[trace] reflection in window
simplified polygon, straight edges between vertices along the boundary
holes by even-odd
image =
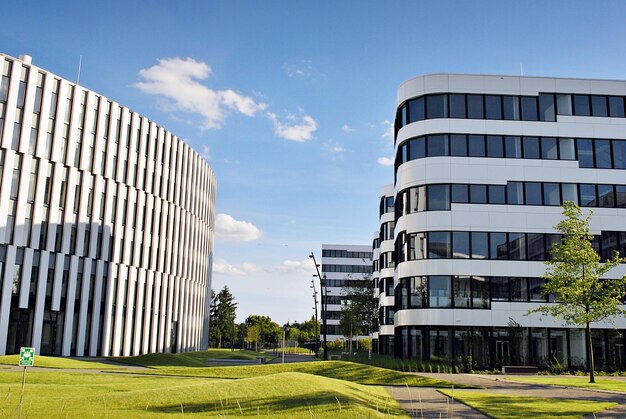
[[[466,259],[470,257],[470,232],[453,232],[452,240],[453,246],[453,258],[457,258]]]
[[[509,277],[491,277],[491,298],[495,301],[509,301]]]
[[[611,96],[608,98],[609,104],[609,112],[611,117],[625,117],[624,98],[617,96]]]
[[[512,260],[526,260],[526,242],[524,233],[508,233],[509,253],[509,258]]]
[[[454,296],[454,306],[460,308],[470,308],[471,289],[470,285],[471,281],[469,276],[453,276]]]
[[[408,102],[409,108],[409,124],[416,121],[425,120],[425,102],[424,97],[421,97]]]
[[[575,144],[573,138],[559,138],[559,142],[560,160],[576,160]]]
[[[466,135],[462,134],[450,134],[450,145],[451,151],[450,156],[460,156],[465,157],[468,155],[467,148],[467,142]]]
[[[544,201],[544,205],[557,205],[555,206],[561,205],[560,200],[559,183],[544,183],[543,185]]]
[[[590,168],[594,167],[593,150],[593,143],[591,139],[577,139],[577,149],[578,159],[580,167]]]
[[[429,302],[430,307],[451,307],[451,293],[450,276],[429,276]]]
[[[524,190],[522,182],[507,182],[507,200],[508,204],[513,205],[524,205]]]
[[[481,277],[473,276],[471,281],[472,295],[472,304],[473,308],[490,308],[490,299],[489,280],[485,277]]]
[[[591,98],[591,103],[592,115],[598,117],[607,117],[608,115],[607,98],[604,96],[593,95]]]
[[[587,207],[593,207],[597,206],[596,185],[590,184],[579,184],[580,194],[580,206]]]
[[[450,210],[450,202],[449,189],[448,185],[428,185],[428,191],[427,195],[428,199],[428,207],[427,207],[429,211],[444,210]]]
[[[553,94],[539,94],[538,100],[539,102],[539,119],[542,121],[548,121],[552,122],[556,121],[555,103]]]
[[[514,277],[510,279],[510,283],[511,301],[528,301],[528,297],[527,278],[522,278]]]
[[[595,149],[595,167],[600,168],[611,168],[611,153],[610,140],[600,140],[598,139],[594,141]]]
[[[503,119],[508,120],[520,120],[519,97],[515,96],[502,96],[503,110]]]
[[[488,233],[484,232],[471,232],[471,254],[472,258],[477,259],[489,259],[489,248]]]
[[[557,113],[560,115],[573,115],[572,108],[571,95],[567,94],[556,94]]]
[[[451,253],[450,232],[428,232],[428,257],[431,259],[448,259],[451,257]]]
[[[523,143],[524,159],[540,159],[539,146],[539,141],[538,137],[523,137]]]
[[[427,104],[426,108],[427,112],[427,119],[440,118],[447,118],[447,95],[443,94],[437,95],[427,95]]]
[[[490,242],[489,240],[490,248],[490,259],[500,259],[500,260],[508,258],[508,246],[507,233],[499,232],[490,233]]]
[[[558,159],[557,139],[553,137],[541,137],[541,145],[542,159]]]
[[[505,154],[507,158],[522,158],[522,154],[521,137],[517,136],[505,136],[505,148],[506,154]]]

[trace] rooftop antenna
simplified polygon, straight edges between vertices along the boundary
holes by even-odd
[[[76,84],[79,85],[80,81],[81,68],[82,64],[82,54],[81,56],[80,54],[79,59],[78,71]]]
[[[523,68],[523,64],[524,63],[520,62],[520,72],[521,76],[524,76]]]

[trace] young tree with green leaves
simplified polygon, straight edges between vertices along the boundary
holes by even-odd
[[[232,347],[236,336],[236,326],[235,321],[237,304],[234,299],[227,286],[226,286],[212,299],[211,310],[210,336],[214,339],[213,342],[216,347],[221,348],[224,342],[229,342]]]
[[[351,338],[363,334],[369,335],[375,329],[378,319],[378,302],[375,297],[375,293],[374,284],[370,275],[363,275],[363,279],[354,279],[351,274],[346,277],[346,284],[341,291],[349,303],[343,305],[340,317],[340,329],[342,333]]]
[[[593,236],[590,231],[591,210],[585,219],[581,210],[574,202],[566,201],[563,205],[563,214],[565,218],[554,227],[562,234],[561,242],[554,245],[551,251],[551,260],[545,262],[547,266],[545,274],[546,282],[543,288],[543,294],[556,296],[555,303],[544,305],[530,312],[538,312],[562,319],[566,324],[585,327],[588,366],[590,373],[590,383],[595,383],[591,327],[592,323],[610,319],[626,312],[620,306],[626,290],[626,277],[616,278],[603,278],[612,268],[626,261],[615,252],[613,258],[602,263],[598,254],[592,247]]]

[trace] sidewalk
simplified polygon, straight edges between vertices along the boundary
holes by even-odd
[[[596,414],[595,418],[626,418],[626,394],[622,393],[569,387],[560,387],[517,382],[506,380],[510,376],[502,375],[457,374],[419,373],[420,376],[443,380],[459,385],[475,386],[483,388],[469,391],[486,391],[490,393],[537,397],[618,402],[619,406]],[[390,393],[412,417],[436,418],[443,417],[466,418],[485,418],[486,416],[474,409],[468,407],[459,402],[450,403],[450,399],[432,388],[417,388],[387,387]],[[419,402],[421,397],[421,406]]]

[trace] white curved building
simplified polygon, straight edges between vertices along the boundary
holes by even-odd
[[[470,355],[478,368],[502,365],[545,365],[556,360],[567,367],[577,368],[585,366],[584,331],[536,314],[527,316],[528,310],[549,302],[539,292],[550,248],[559,238],[553,228],[562,217],[561,203],[567,199],[595,210],[591,226],[602,258],[617,250],[626,255],[626,81],[471,75],[435,74],[413,78],[399,86],[395,144],[395,182],[392,195],[395,201],[395,216],[381,215],[381,226],[394,221],[394,249],[381,237],[379,278],[394,276],[395,297],[394,336],[390,337],[382,318],[378,351],[414,359],[454,362]],[[626,368],[625,341],[626,319],[618,318],[612,323],[594,324],[594,354],[600,369]],[[384,255],[394,251],[395,269],[386,271]],[[387,308],[390,289],[385,285],[381,290],[381,300]],[[626,275],[626,265],[620,265],[610,275]]]
[[[146,118],[98,94],[32,65],[28,55],[18,59],[0,54],[0,300],[0,355],[19,352],[20,346],[34,346],[37,354],[70,356],[122,355],[199,350],[207,347],[213,240],[216,178],[206,161],[181,140]]]

